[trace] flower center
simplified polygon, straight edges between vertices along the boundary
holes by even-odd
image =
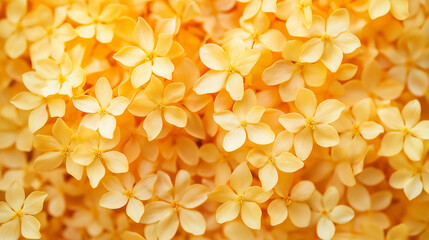
[[[67,80],[65,76],[60,73],[58,76],[58,80],[61,84],[65,82]]]
[[[180,205],[179,203],[175,201],[175,202],[172,203],[172,208],[177,209],[181,206]]]
[[[164,111],[166,106],[163,104],[159,104],[158,107],[161,111]]]
[[[414,68],[415,66],[415,61],[412,59],[407,59],[407,61],[405,63],[405,67],[408,69]]]
[[[305,127],[308,127],[314,130],[316,125],[316,123],[315,123],[313,118],[307,118],[306,121]]]
[[[103,116],[107,114],[108,113],[106,109],[102,108],[99,112],[100,115]]]
[[[403,135],[408,135],[410,133],[410,129],[406,127],[404,127],[403,129],[402,127],[401,133],[402,131]]]
[[[361,130],[361,129],[359,125],[360,124],[356,124],[353,126],[352,133],[353,131],[353,135],[359,135]]]
[[[23,215],[22,211],[20,210],[14,210],[15,213],[14,218],[21,218]]]
[[[133,198],[134,196],[134,191],[132,190],[128,190],[122,194],[128,197],[126,198]]]
[[[148,59],[146,60],[153,61],[155,57],[155,53],[151,52],[152,53],[148,53],[146,58]]]
[[[63,154],[64,156],[68,156],[70,153],[69,149],[67,147],[63,149]]]
[[[226,70],[227,72],[231,74],[234,73],[235,73],[235,71],[234,66],[230,65]]]
[[[297,72],[301,72],[303,70],[304,64],[300,62],[296,62],[298,63],[295,63],[295,67]]]
[[[241,121],[240,124],[241,127],[246,127],[248,123],[246,122],[248,121]]]
[[[311,2],[304,0],[300,0],[298,3],[298,8],[302,9],[306,7],[311,5]]]
[[[322,41],[324,41],[325,42],[330,40],[330,39],[329,35],[325,34],[321,37]]]
[[[243,203],[245,199],[244,196],[240,195],[241,196],[238,196],[237,200],[241,205]]]
[[[274,163],[275,159],[272,155],[269,155],[268,158],[268,163],[272,163],[270,164]]]
[[[95,152],[96,158],[101,158],[102,153],[101,150],[96,150]]]

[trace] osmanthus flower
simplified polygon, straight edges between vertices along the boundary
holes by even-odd
[[[73,105],[82,112],[89,113],[81,120],[81,125],[94,130],[98,129],[102,137],[113,139],[113,134],[116,128],[116,116],[122,115],[129,103],[129,101],[126,97],[120,96],[112,98],[113,92],[109,82],[105,77],[101,77],[96,83],[94,88],[95,96],[83,95],[73,98]]]
[[[52,135],[47,135],[39,134],[34,137],[34,147],[39,151],[44,152],[34,160],[33,166],[35,170],[40,171],[45,171],[52,170],[58,167],[62,164],[65,159],[66,163],[66,168],[68,172],[72,172],[73,170],[78,167],[75,162],[71,158],[71,154],[74,149],[75,145],[75,137],[73,132],[61,118],[58,118],[52,128]]]
[[[399,108],[389,106],[378,109],[377,113],[382,122],[386,127],[386,133],[384,134],[378,154],[382,156],[393,156],[401,152],[402,148],[409,158],[414,161],[419,161],[423,155],[423,140],[429,139],[429,120],[420,121],[421,109],[420,103],[416,98],[406,104],[400,113]]]
[[[173,38],[172,34],[160,32],[155,35],[151,27],[143,18],[139,17],[137,24],[134,31],[134,40],[139,46],[125,46],[112,56],[113,58],[125,66],[132,68],[131,73],[131,83],[134,88],[138,88],[150,80],[153,74],[171,80],[174,69],[174,66],[169,57],[170,51],[175,50]]]
[[[26,18],[38,19],[40,21],[40,25],[44,28],[45,33],[41,39],[33,43],[30,47],[30,54],[32,62],[36,62],[40,59],[45,59],[51,57],[59,62],[62,58],[65,50],[65,43],[70,41],[79,35],[77,33],[73,28],[71,24],[66,21],[68,6],[62,6],[52,9],[44,5],[39,5],[37,9],[29,14]]]
[[[286,102],[295,101],[298,90],[306,85],[313,87],[319,87],[325,83],[327,75],[327,68],[320,62],[313,63],[301,62],[300,59],[301,52],[304,44],[301,40],[289,40],[286,44],[282,51],[282,55],[283,59],[277,61],[263,71],[262,79],[266,85],[273,86],[279,85],[279,93],[282,101]]]
[[[345,205],[338,205],[340,195],[336,187],[331,186],[327,188],[323,196],[317,191],[315,191],[309,201],[312,210],[316,218],[318,218],[317,225],[317,233],[318,237],[324,240],[326,239],[330,239],[334,236],[336,229],[334,223],[339,224],[344,224],[352,220],[355,215],[353,209]]]
[[[71,97],[73,96],[73,89],[83,85],[86,79],[85,72],[80,66],[74,66],[70,57],[67,53],[63,55],[60,61],[56,61],[52,59],[47,58],[38,60],[34,65],[36,71],[31,71],[23,74],[23,80],[31,83],[34,87],[39,87],[41,92],[42,96],[46,97],[57,94],[64,95]]]
[[[9,2],[6,7],[6,18],[0,19],[0,37],[6,39],[4,46],[4,50],[9,57],[15,59],[23,55],[27,49],[27,41],[33,42],[41,38],[44,33],[44,29],[40,26],[38,26],[39,22],[32,19],[27,20],[25,16],[26,16],[28,8],[27,0],[14,0]]]
[[[193,87],[194,91],[199,95],[218,92],[225,87],[233,100],[242,100],[244,93],[244,88],[243,77],[248,75],[260,57],[260,51],[246,48],[244,42],[240,39],[234,39],[221,47],[215,44],[211,43],[204,45],[199,51],[201,60],[210,70],[203,74]]]
[[[40,222],[33,216],[39,213],[43,208],[43,203],[47,195],[47,193],[40,191],[35,191],[31,193],[25,199],[25,193],[23,187],[17,182],[13,182],[6,191],[5,196],[6,203],[5,201],[0,202],[0,235],[3,240],[18,240],[22,234],[23,237],[30,239],[38,239],[42,237],[39,231],[41,226]]]
[[[63,117],[65,113],[65,101],[63,96],[56,95],[45,97],[42,96],[39,86],[35,83],[30,80],[24,79],[24,85],[32,92],[23,91],[14,96],[11,100],[12,104],[19,109],[24,110],[31,110],[28,120],[28,127],[30,132],[34,133],[45,125],[48,119],[48,108],[50,117]]]
[[[118,209],[126,205],[126,213],[134,222],[138,223],[143,215],[144,211],[144,206],[142,201],[150,199],[152,196],[157,175],[149,175],[135,183],[135,177],[131,173],[127,173],[122,176],[121,180],[115,176],[108,176],[103,179],[102,183],[108,191],[107,193],[103,194],[100,200],[100,206],[110,209]]]
[[[238,2],[245,3],[246,5],[243,11],[243,13],[241,17],[242,21],[247,20],[253,17],[260,12],[267,13],[275,13],[277,10],[276,4],[277,0],[235,0]]]
[[[288,151],[292,148],[293,142],[293,134],[286,131],[281,131],[277,136],[274,142],[271,146],[261,147],[257,147],[250,150],[247,156],[247,159],[254,167],[259,169],[258,174],[260,180],[264,191],[271,190],[277,184],[278,180],[278,171],[288,173],[292,173],[297,171],[303,167],[304,163],[294,155]]]
[[[418,97],[420,97],[426,94],[429,88],[429,78],[427,72],[429,68],[429,48],[427,48],[428,38],[420,31],[412,31],[402,36],[398,41],[396,47],[392,46],[387,46],[380,50],[390,61],[393,65],[388,72],[389,77],[397,80],[408,87],[412,94]]]
[[[249,89],[244,94],[242,100],[234,102],[233,111],[225,110],[216,112],[213,116],[214,119],[218,125],[228,132],[225,136],[223,142],[223,146],[226,151],[229,152],[233,151],[241,147],[245,142],[247,138],[252,142],[261,145],[271,144],[275,140],[275,135],[268,124],[260,122],[261,118],[265,111],[264,107],[257,105],[257,101],[256,96],[253,90]]]
[[[281,52],[286,42],[286,38],[279,30],[275,29],[270,29],[270,20],[266,14],[259,12],[250,22],[246,21],[240,22],[241,28],[232,29],[226,33],[225,39],[229,39],[227,41],[237,38],[242,39],[245,44],[247,48],[258,49],[268,49],[274,52]]]
[[[346,198],[350,205],[356,212],[356,216],[354,220],[357,225],[361,226],[365,224],[374,224],[382,229],[386,229],[391,225],[388,215],[383,211],[391,204],[393,195],[390,190],[382,190],[372,193],[362,184],[356,184],[356,185],[347,189]]]
[[[302,88],[298,91],[295,103],[295,105],[299,112],[299,113],[294,112],[285,114],[279,117],[279,121],[285,129],[292,133],[296,133],[294,140],[294,149],[298,158],[304,160],[308,158],[313,148],[313,139],[320,147],[331,147],[337,145],[339,142],[339,136],[337,130],[332,126],[330,124],[338,119],[345,106],[339,101],[335,99],[329,99],[325,100],[318,105],[315,94],[309,89]]]
[[[393,188],[398,189],[403,189],[405,194],[409,200],[411,200],[417,197],[421,194],[423,189],[429,194],[429,161],[425,158],[424,160],[416,161],[409,161],[404,154],[399,154],[389,159],[389,163],[396,171],[390,176],[389,183]]]
[[[119,4],[115,3],[111,3],[106,5],[102,5],[100,1],[96,0],[89,0],[87,4],[84,2],[77,2],[72,5],[68,11],[69,18],[79,24],[75,29],[80,37],[89,39],[95,37],[99,42],[104,43],[108,43],[112,41],[114,34],[115,22],[120,16],[122,12],[123,6]]]
[[[409,15],[409,1],[405,0],[371,0],[369,6],[368,12],[371,19],[375,19],[385,15],[390,11],[391,13],[396,19],[401,20],[405,20]]]
[[[164,121],[181,129],[187,125],[187,116],[185,111],[181,108],[177,106],[178,102],[183,99],[185,92],[185,85],[181,82],[177,82],[168,84],[164,87],[163,82],[154,76],[146,88],[138,93],[128,109],[133,115],[141,117],[146,117],[143,122],[143,127],[147,134],[149,142],[158,136],[163,128]]]
[[[216,210],[216,221],[221,224],[236,219],[241,212],[241,220],[250,228],[255,229],[261,229],[261,222],[262,210],[258,204],[264,203],[270,198],[274,191],[264,191],[260,186],[251,186],[253,179],[251,172],[246,162],[243,162],[237,166],[232,173],[230,179],[230,187],[226,185],[220,185],[214,188],[207,196],[212,200],[223,204]]]
[[[185,23],[194,19],[201,14],[198,4],[195,0],[171,0],[167,2],[161,1],[156,1],[151,4],[151,12],[158,17],[166,19],[171,18],[176,18],[180,19],[181,23]]]
[[[71,154],[71,158],[77,165],[76,167],[68,170],[69,173],[79,181],[82,177],[85,166],[86,168],[86,173],[89,179],[92,188],[96,188],[104,176],[105,174],[105,168],[103,162],[112,173],[126,173],[129,169],[128,162],[126,156],[120,152],[112,150],[113,148],[117,146],[120,140],[120,135],[119,130],[115,131],[113,139],[108,139],[101,136],[94,130],[81,126],[79,129],[77,139],[77,145]]]
[[[367,149],[367,141],[375,139],[378,135],[384,132],[384,128],[379,124],[371,120],[375,114],[375,106],[371,98],[366,98],[361,100],[353,105],[350,112],[344,112],[341,114],[339,119],[332,123],[332,124],[337,130],[341,135],[340,140],[348,141],[352,147],[347,149],[348,155],[353,158],[361,156]]]
[[[301,24],[307,29],[311,27],[312,23],[312,0],[282,0],[277,3],[277,7],[276,16],[285,21],[286,21],[286,25],[297,24]]]
[[[279,181],[274,190],[278,196],[268,205],[267,211],[270,217],[271,225],[274,226],[281,224],[289,217],[292,222],[295,226],[303,228],[308,226],[310,224],[311,216],[311,211],[308,202],[312,195],[315,189],[314,183],[306,180],[298,182],[292,186],[292,175],[281,174]]]
[[[300,62],[316,62],[320,59],[325,66],[332,72],[336,72],[342,62],[343,54],[351,53],[361,45],[360,40],[353,33],[346,32],[350,23],[350,19],[348,11],[343,7],[332,12],[327,20],[326,25],[324,19],[318,15],[314,15],[311,27],[307,30],[301,23],[292,23],[286,27],[290,34],[297,37],[307,37],[312,39],[307,41],[303,47],[300,58]]]
[[[183,230],[188,233],[195,235],[202,235],[206,230],[206,222],[202,214],[198,211],[194,209],[204,203],[207,199],[208,188],[204,185],[200,184],[191,184],[191,175],[185,170],[179,170],[176,174],[174,186],[172,183],[169,175],[164,172],[160,171],[157,173],[158,177],[155,187],[155,193],[159,200],[146,204],[145,212],[141,220],[141,223],[149,224],[156,223],[156,234],[160,240],[168,240],[174,237],[180,224]]]
[[[27,113],[16,108],[11,104],[5,104],[0,107],[0,150],[8,149],[13,146],[18,150],[22,152],[28,152],[32,150],[33,140],[34,136],[30,131],[27,125],[27,121],[28,115]]]

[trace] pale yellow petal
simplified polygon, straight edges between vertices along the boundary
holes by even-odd
[[[419,122],[416,126],[411,129],[411,133],[415,136],[421,139],[425,139],[423,140],[429,139],[429,122],[428,120],[424,120],[424,121]]]
[[[423,185],[419,175],[417,175],[407,180],[404,185],[404,190],[405,194],[410,201],[420,195],[423,189]]]
[[[310,62],[312,63],[318,61],[322,56],[325,50],[325,43],[319,38],[312,38],[305,43],[302,49],[302,51],[300,57],[300,61],[303,62]]]
[[[340,47],[339,47],[332,42],[329,42],[325,44],[325,46],[324,51],[322,57],[321,55],[321,60],[324,65],[332,72],[336,72],[341,64],[343,59],[343,53]]]
[[[133,197],[134,198],[130,198],[126,207],[126,212],[127,214],[134,222],[139,223],[140,220],[143,215],[144,211],[144,206],[142,202]]]
[[[281,199],[274,199],[268,206],[267,211],[270,217],[270,221],[272,226],[278,225],[279,224],[285,221],[288,215],[288,209],[285,201]]]
[[[166,104],[170,104],[178,102],[182,99],[183,99],[185,92],[186,89],[184,84],[180,82],[176,83],[173,83],[169,84],[165,87],[163,95],[165,105]]]
[[[284,128],[290,132],[295,133],[299,131],[305,127],[306,122],[304,118],[301,114],[297,113],[287,113],[287,114],[280,116],[279,121],[282,125]]]
[[[161,131],[163,126],[163,121],[161,113],[161,110],[157,109],[149,114],[145,119],[143,123],[143,127],[146,132],[148,136],[148,140],[151,141],[157,137]]]
[[[157,236],[161,239],[172,239],[176,233],[179,225],[179,218],[177,212],[172,209],[170,209],[165,217],[163,217],[160,221],[157,226]]]
[[[226,202],[219,207],[216,211],[216,221],[221,224],[225,222],[227,222],[233,220],[237,218],[239,213],[240,213],[240,205],[238,201],[232,200],[234,201],[230,201]]]
[[[331,187],[328,187],[324,194],[322,198],[323,205],[325,209],[329,211],[331,210],[338,204],[339,200],[339,192],[337,188],[333,186],[329,186]]]
[[[107,167],[111,172],[116,173],[122,173],[127,172],[129,168],[128,166],[128,162],[126,157],[123,153],[116,151],[108,151],[110,152],[105,152],[101,154],[101,158],[103,159],[106,164]]]
[[[246,190],[246,189],[250,187],[253,179],[252,175],[249,168],[247,164],[247,162],[243,162],[235,168],[230,178],[230,183],[233,190],[238,194],[243,194]]]
[[[257,203],[252,202],[244,201],[242,205],[241,212],[241,217],[243,221],[246,225],[247,226],[252,229],[260,229],[261,225],[261,220],[262,212],[260,208]]]
[[[402,150],[404,141],[404,135],[400,132],[388,132],[383,136],[380,148],[378,154],[382,156],[393,156],[397,154]]]
[[[114,59],[118,61],[122,64],[128,67],[133,67],[135,66],[144,60],[146,56],[145,52],[141,49],[137,47],[133,46],[126,46],[121,49],[116,53],[113,56]]]
[[[122,193],[123,192],[107,192],[101,196],[99,203],[102,207],[110,209],[118,209],[122,207],[126,204],[128,200],[127,196]]]
[[[207,44],[200,48],[199,52],[201,60],[205,65],[211,69],[220,71],[225,70],[228,66],[229,61],[228,56],[222,48],[215,44]]]
[[[341,114],[341,113],[345,107],[345,105],[341,102],[335,99],[327,99],[319,104],[316,109],[314,116],[314,121],[318,123],[322,123],[326,124],[331,123],[338,119]]]
[[[4,240],[15,240],[19,239],[21,233],[20,232],[20,220],[18,219],[14,219],[10,221],[5,223],[0,226],[0,237],[1,235]]]
[[[292,76],[295,70],[295,66],[292,62],[284,60],[279,60],[272,65],[263,71],[262,78],[264,82],[268,85],[277,85],[284,82],[289,81]]]
[[[400,189],[404,188],[404,184],[410,179],[412,178],[412,173],[410,170],[406,169],[400,169],[392,174],[390,177],[389,182],[390,186],[391,186],[394,188]]]
[[[244,87],[243,78],[240,74],[236,73],[232,73],[231,75],[230,73],[226,81],[226,89],[230,95],[232,99],[237,101],[242,99],[244,94]]]
[[[278,30],[274,29],[271,29],[259,36],[259,41],[260,41],[268,48],[272,51],[275,52],[281,52],[286,43],[286,39],[284,35]]]
[[[325,66],[322,63],[318,62],[319,63],[309,64],[304,64],[302,70],[302,74],[305,81],[307,85],[314,87],[316,87],[320,86],[324,84],[327,76],[327,70]]]
[[[409,17],[409,2],[406,0],[391,0],[391,12],[394,17],[399,20],[403,20]]]
[[[112,41],[114,34],[114,29],[115,25],[113,24],[104,24],[98,23],[96,26],[96,39],[101,43],[109,43]]]
[[[275,163],[278,169],[284,172],[290,173],[295,172],[302,168],[304,164],[301,160],[291,153],[289,152],[284,152],[278,156],[275,157]]]
[[[400,130],[405,126],[398,108],[394,107],[388,107],[386,108],[382,108],[377,111],[379,117],[386,127],[387,127],[393,130]]]
[[[154,35],[152,29],[146,21],[141,17],[139,17],[138,20],[134,33],[134,37],[137,42],[145,51],[150,52],[154,49]]]
[[[289,216],[293,224],[298,227],[306,227],[309,225],[311,217],[311,212],[310,208],[307,203],[292,202],[289,206]]]
[[[39,239],[41,236],[40,232],[40,228],[41,224],[40,223],[35,217],[28,215],[23,215],[21,219],[21,233],[25,238],[32,239]]]
[[[295,152],[298,158],[304,160],[308,158],[312,150],[313,146],[313,140],[311,132],[309,128],[305,128],[299,132],[295,135],[294,142],[294,146]]]
[[[200,212],[186,209],[182,207],[179,211],[179,215],[180,225],[182,226],[183,230],[194,235],[201,235],[205,232],[206,228],[206,224],[205,220],[203,216]]]
[[[175,126],[180,127],[182,128],[186,126],[187,122],[187,116],[184,110],[183,109],[176,106],[168,106],[166,107],[165,108],[164,115],[165,121]]]
[[[10,220],[15,216],[15,212],[10,208],[6,202],[0,202],[0,223],[4,223],[9,221]]]
[[[231,152],[239,148],[245,143],[246,139],[246,131],[242,127],[232,130],[226,134],[223,141],[223,145],[224,149],[228,152]]]
[[[20,183],[19,183],[15,181],[15,182],[12,183],[6,191],[5,195],[5,199],[9,206],[14,210],[20,210],[23,205],[25,198],[25,193],[23,188]]]
[[[228,76],[228,72],[224,71],[209,70],[203,75],[200,78],[195,84],[193,87],[193,89],[196,93],[200,95],[210,93],[214,93],[220,91],[223,87],[226,81]]]
[[[391,7],[391,5],[390,0],[371,0],[369,7],[369,14],[371,18],[371,19],[375,19],[384,15],[388,13]]]
[[[255,123],[249,124],[245,127],[249,140],[257,144],[264,145],[269,144],[273,142],[275,138],[275,134],[267,124],[259,122],[260,123]]]
[[[368,122],[365,122],[360,125],[361,133],[361,134],[365,139],[370,140],[375,138],[380,134],[384,132],[384,130],[382,126],[375,122],[371,121],[366,121]]]
[[[329,147],[337,145],[339,142],[339,136],[335,128],[330,125],[326,124],[319,124],[315,126],[314,133],[314,139],[316,143],[320,146],[325,147]]]
[[[225,202],[234,200],[237,198],[237,194],[234,193],[228,186],[224,185],[220,185],[216,187],[208,194],[208,196],[209,198],[214,201],[221,202]]]
[[[90,184],[92,188],[96,188],[103,177],[104,177],[105,173],[105,169],[100,160],[99,159],[95,159],[87,168],[86,170]]]
[[[358,37],[351,33],[342,33],[336,38],[332,40],[333,44],[339,47],[343,53],[347,54],[350,53],[354,52],[355,50],[361,46],[361,45],[360,41]]]
[[[301,88],[298,92],[296,97],[295,104],[299,111],[307,118],[311,118],[314,114],[316,109],[317,101],[315,94],[310,90],[305,88]]]
[[[332,37],[336,37],[337,36],[341,33],[347,30],[348,27],[350,23],[350,18],[347,9],[343,8],[339,8],[332,12],[329,17],[327,21],[327,34]]]
[[[153,61],[152,71],[157,75],[167,79],[170,80],[172,79],[172,74],[174,70],[174,66],[170,59],[166,57],[155,57]]]
[[[321,239],[326,240],[330,239],[334,236],[335,232],[335,226],[329,218],[325,216],[322,216],[318,222],[317,225],[317,234]]]
[[[274,187],[277,183],[278,179],[278,174],[276,168],[272,165],[274,164],[269,163],[264,166],[259,170],[258,175],[262,185],[262,187],[264,191],[268,191],[274,188]]]

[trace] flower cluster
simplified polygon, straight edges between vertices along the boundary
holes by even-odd
[[[129,240],[168,240],[172,239],[215,240],[290,239],[429,240],[429,2],[422,0],[72,0],[1,0],[0,5],[0,239]]]

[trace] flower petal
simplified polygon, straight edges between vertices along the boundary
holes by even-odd
[[[183,229],[183,230],[194,235],[201,235],[205,232],[206,228],[206,224],[205,220],[203,216],[200,212],[186,209],[182,207],[179,211],[180,226],[181,225]]]
[[[101,156],[104,161],[105,162],[107,167],[111,172],[116,173],[122,173],[127,172],[129,168],[128,166],[128,162],[126,157],[123,153],[116,151],[111,151],[107,152],[103,152]]]
[[[126,195],[125,196],[122,192],[118,192],[114,191],[116,192],[108,192],[102,195],[99,202],[100,206],[105,208],[112,209],[118,209],[122,207],[127,203],[128,199]]]
[[[264,145],[269,144],[273,142],[275,138],[275,134],[267,124],[259,122],[260,123],[255,123],[249,124],[245,127],[249,140],[257,144]]]
[[[219,46],[215,44],[207,44],[200,48],[199,52],[201,61],[208,67],[211,69],[220,71],[224,70],[228,67],[229,61],[228,56],[223,49]]]
[[[238,201],[232,200],[234,201],[229,201],[222,204],[216,211],[216,221],[221,224],[225,222],[227,222],[233,220],[237,218],[239,213],[240,213],[240,203],[239,205]]]
[[[330,125],[326,124],[319,124],[315,126],[314,133],[314,139],[317,144],[322,147],[331,147],[337,145],[339,142],[339,136],[335,128]]]
[[[144,206],[142,202],[133,197],[134,198],[130,198],[127,205],[126,210],[127,215],[136,223],[140,223],[139,222],[143,215],[144,211]]]
[[[257,203],[253,202],[244,201],[241,208],[241,217],[243,221],[246,225],[247,226],[252,229],[260,229],[261,225],[261,219],[262,213],[261,209],[258,205]]]

